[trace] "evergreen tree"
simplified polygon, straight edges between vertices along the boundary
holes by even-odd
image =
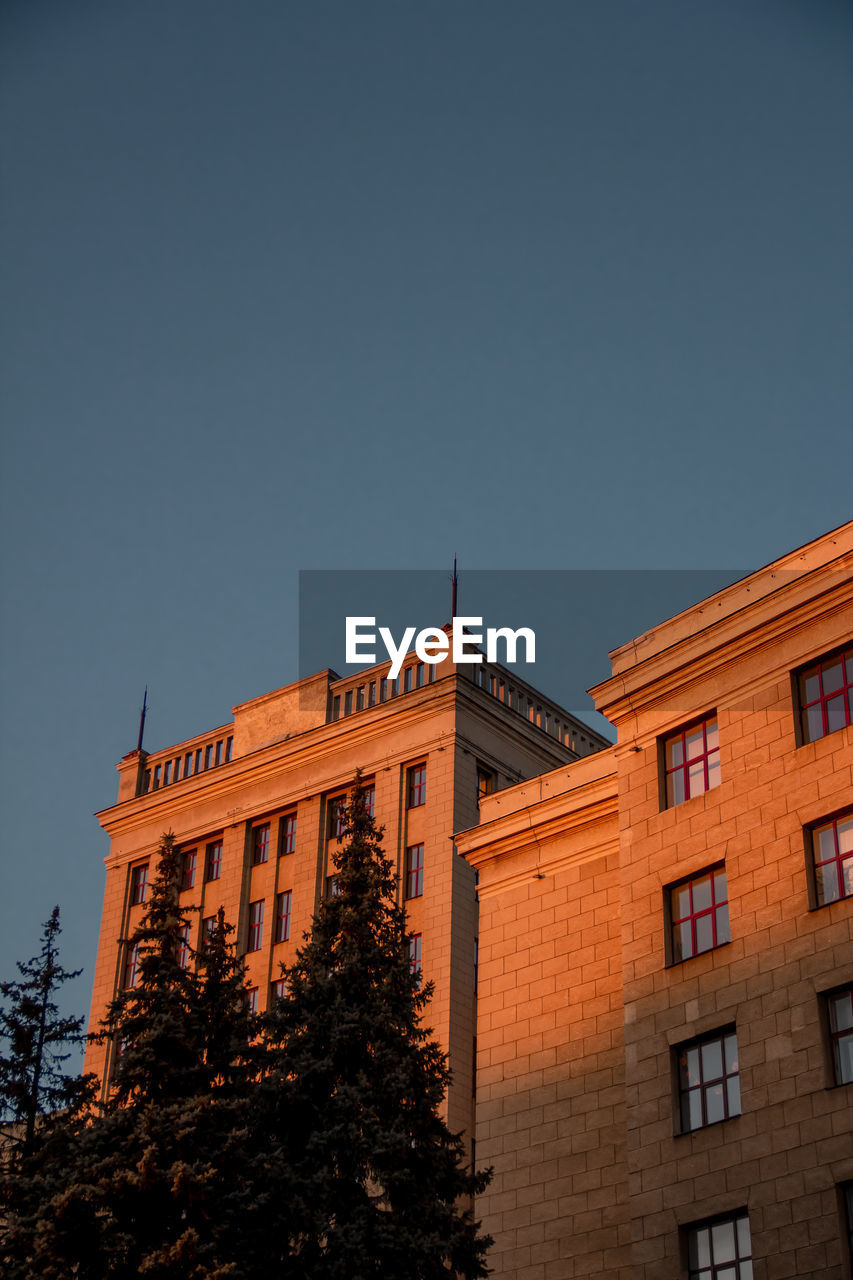
[[[216,1280],[260,1274],[240,1254],[253,1243],[248,1228],[252,1217],[257,1166],[247,1149],[249,1091],[253,1070],[253,1020],[248,1012],[242,964],[235,958],[222,912],[200,956],[188,944],[189,915],[179,904],[180,859],[171,836],[165,836],[142,924],[125,945],[136,955],[134,981],[113,1002],[97,1039],[110,1043],[115,1054],[108,1097],[100,1114],[66,1141],[61,1168],[47,1149],[41,1162],[29,1170],[28,1213],[21,1212],[7,1248],[13,1276],[37,1275],[45,1280],[129,1280],[141,1275],[157,1280]]]
[[[270,1129],[290,1158],[293,1217],[286,1275],[295,1280],[466,1280],[487,1275],[484,1256],[491,1240],[482,1236],[463,1202],[485,1187],[490,1175],[465,1171],[463,1141],[449,1131],[439,1112],[450,1078],[444,1055],[420,1019],[433,991],[411,967],[404,911],[395,902],[397,879],[381,845],[382,830],[375,826],[358,782],[345,816],[343,843],[335,857],[336,888],[314,917],[312,935],[286,974],[287,993],[266,1019],[273,1068],[264,1086]]]
[[[74,1047],[84,1043],[83,1018],[61,1017],[55,998],[63,983],[79,976],[81,970],[69,972],[60,965],[58,958],[58,939],[61,932],[59,906],[45,923],[41,952],[27,962],[17,964],[22,980],[0,983],[0,992],[6,1004],[0,1012],[0,1037],[5,1043],[0,1062],[0,1121],[11,1126],[6,1131],[9,1142],[21,1156],[31,1154],[38,1140],[37,1128],[46,1116],[81,1105],[87,1094],[89,1082],[66,1073],[65,1066]]]

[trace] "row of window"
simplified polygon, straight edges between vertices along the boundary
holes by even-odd
[[[421,970],[422,938],[420,934],[410,936],[409,951],[410,966],[413,972],[419,975]],[[269,1008],[273,1007],[277,1001],[285,998],[287,991],[287,985],[285,977],[270,982],[270,989]],[[249,1010],[253,1015],[259,1012],[259,989],[256,985],[245,989]]]
[[[853,647],[849,646],[793,673],[792,682],[797,710],[797,745],[813,742],[853,723]],[[711,713],[662,738],[662,807],[670,807],[715,788],[721,781],[719,737],[716,714]]]
[[[678,1101],[677,1115],[680,1132],[686,1133],[718,1123],[741,1114],[737,1034],[735,1026],[727,1026],[674,1047]],[[821,993],[821,1018],[827,1043],[830,1085],[841,1085],[853,1082],[853,985]]]
[[[665,906],[667,918],[667,960],[669,964],[678,963],[730,941],[729,904],[724,863],[720,863],[666,887]],[[806,870],[811,906],[818,908],[853,896],[853,811],[846,812],[805,829]]]

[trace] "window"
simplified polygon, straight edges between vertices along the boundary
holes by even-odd
[[[267,862],[269,853],[270,825],[268,822],[252,827],[252,865],[256,866]]]
[[[205,881],[211,881],[219,879],[221,874],[222,848],[222,840],[217,840],[208,844],[206,848],[205,873]]]
[[[247,950],[251,952],[259,950],[262,944],[264,909],[264,900],[258,900],[249,904],[249,929]]]
[[[364,805],[366,813],[372,818],[375,816],[375,786],[371,786],[364,788]]]
[[[177,962],[182,969],[188,968],[190,957],[190,926],[188,922],[180,926],[177,956]]]
[[[254,1015],[258,1013],[258,986],[246,988],[248,1010],[250,1014]]]
[[[137,984],[139,975],[140,946],[140,942],[136,941],[128,944],[125,959],[123,986],[127,989],[135,988]]]
[[[853,647],[848,646],[843,652],[832,654],[798,673],[797,680],[801,739],[803,743],[812,742],[853,723]]]
[[[853,813],[847,813],[811,829],[810,833],[815,906],[822,906],[853,895]]]
[[[720,782],[720,768],[717,717],[713,716],[688,726],[663,740],[665,780],[665,807],[671,807],[718,786]]]
[[[488,770],[481,766],[477,767],[477,803],[479,804],[482,798],[492,793],[494,789],[494,775]]]
[[[678,1068],[681,1132],[685,1133],[741,1114],[737,1040],[734,1028],[709,1035],[678,1046],[675,1051]]]
[[[285,998],[286,994],[286,979],[281,978],[272,982],[270,988],[271,1002],[269,1003],[273,1004],[277,1001]]]
[[[409,809],[425,805],[426,770],[426,764],[421,764],[408,769],[407,806]]]
[[[326,898],[336,898],[341,896],[341,888],[337,876],[331,875],[326,878],[325,894]]]
[[[216,928],[217,918],[214,914],[203,918],[202,922],[201,937],[202,950],[214,933]]]
[[[289,940],[290,934],[291,907],[292,891],[280,892],[277,897],[275,941],[279,943]]]
[[[329,838],[336,839],[341,838],[345,829],[346,797],[337,797],[329,801]]]
[[[669,887],[667,891],[669,903],[670,927],[669,931],[670,951],[669,963],[678,963],[730,941],[728,904],[725,869],[723,865],[718,865],[698,875]]]
[[[291,854],[295,851],[296,829],[296,814],[288,814],[281,819],[280,838],[280,851],[281,855]]]
[[[196,849],[191,849],[183,852],[182,857],[182,870],[181,891],[191,890],[194,886],[195,882],[197,855]]]
[[[689,1280],[753,1280],[751,1245],[748,1217],[746,1210],[741,1210],[731,1215],[694,1224],[686,1228]]]
[[[422,946],[422,934],[415,934],[410,937],[409,948],[410,967],[413,974],[416,978],[419,987],[421,976]]]
[[[146,902],[149,864],[145,863],[132,867],[131,872],[131,888],[130,897],[131,905],[139,905]]]
[[[408,847],[406,854],[406,878],[405,895],[407,899],[412,899],[423,895],[424,851],[423,843]]]
[[[853,1082],[853,985],[834,992],[828,993],[825,997],[834,1084],[838,1085]]]

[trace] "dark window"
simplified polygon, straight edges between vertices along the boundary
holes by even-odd
[[[180,926],[177,956],[177,962],[181,968],[186,969],[188,966],[190,958],[190,926],[188,922]]]
[[[259,950],[262,944],[264,909],[264,900],[258,900],[250,904],[249,913],[249,929],[247,950],[251,952]]]
[[[339,882],[337,876],[332,875],[327,877],[326,882],[325,894],[327,898],[336,898],[341,896],[341,891]]]
[[[286,979],[282,978],[272,982],[270,987],[271,1001],[272,1005],[278,1000],[284,999],[286,995]]]
[[[281,835],[280,850],[282,855],[293,853],[295,851],[296,829],[296,814],[290,814],[284,816],[281,821]]]
[[[147,891],[149,863],[145,863],[133,867],[131,873],[131,905],[137,905],[142,904],[146,901]]]
[[[482,767],[478,767],[477,772],[477,799],[478,805],[482,798],[492,793],[494,789],[494,775],[489,771]]]
[[[205,873],[205,878],[208,882],[220,878],[221,872],[222,850],[222,840],[217,840],[208,844],[206,850]]]
[[[853,813],[847,813],[812,828],[810,832],[815,894],[815,905],[822,906],[853,895]]]
[[[202,950],[216,930],[217,917],[213,914],[212,916],[204,917],[202,921],[201,940]]]
[[[834,1084],[845,1084],[853,1081],[853,986],[825,995]]]
[[[337,797],[329,801],[329,838],[338,838],[342,837],[345,827],[346,809],[346,797]]]
[[[415,934],[410,937],[409,949],[410,967],[412,972],[415,976],[420,986],[422,959],[422,934]]]
[[[252,865],[259,865],[267,862],[269,854],[270,824],[267,822],[254,827],[252,831]]]
[[[249,1013],[253,1015],[258,1014],[258,987],[254,986],[246,989],[247,1003]]]
[[[406,898],[410,899],[422,896],[423,892],[424,857],[424,845],[420,843],[408,848],[406,854]]]
[[[853,647],[848,647],[842,652],[831,655],[801,671],[797,678],[801,736],[804,743],[812,742],[853,723]]]
[[[421,764],[408,769],[407,808],[419,807],[425,804],[426,777],[426,764]]]
[[[847,1182],[840,1185],[839,1189],[841,1197],[844,1231],[847,1244],[848,1262],[853,1269],[853,1182]]]
[[[752,1280],[753,1275],[750,1233],[747,1211],[741,1210],[734,1214],[693,1224],[685,1228],[687,1243],[689,1280]]]
[[[136,988],[138,979],[140,952],[140,942],[128,943],[125,959],[123,987],[128,988]]]
[[[718,729],[716,715],[695,723],[664,739],[663,745],[665,778],[665,807],[671,807],[716,787],[720,782],[720,765]]]
[[[679,1084],[681,1132],[689,1132],[741,1114],[737,1039],[734,1029],[727,1029],[681,1045],[676,1048]]]
[[[678,963],[730,941],[728,904],[725,868],[721,865],[667,888],[670,920],[670,963]]]
[[[197,853],[196,849],[191,849],[183,852],[182,857],[182,874],[181,887],[182,891],[190,890],[194,887],[195,881],[197,857]]]
[[[290,932],[292,891],[278,893],[276,909],[276,926],[275,939],[277,943],[289,940]]]

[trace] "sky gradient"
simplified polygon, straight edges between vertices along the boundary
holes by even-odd
[[[116,800],[115,761],[135,744],[143,686],[150,686],[146,745],[155,750],[226,721],[234,704],[297,678],[298,571],[369,569],[477,569],[753,569],[851,518],[853,8],[841,0],[477,0],[412,3],[188,0],[7,0],[0,12],[1,297],[0,386],[3,426],[3,711],[0,978],[37,949],[40,923],[61,903],[65,965],[85,967],[71,1002],[88,1011],[108,844],[92,813]]]

